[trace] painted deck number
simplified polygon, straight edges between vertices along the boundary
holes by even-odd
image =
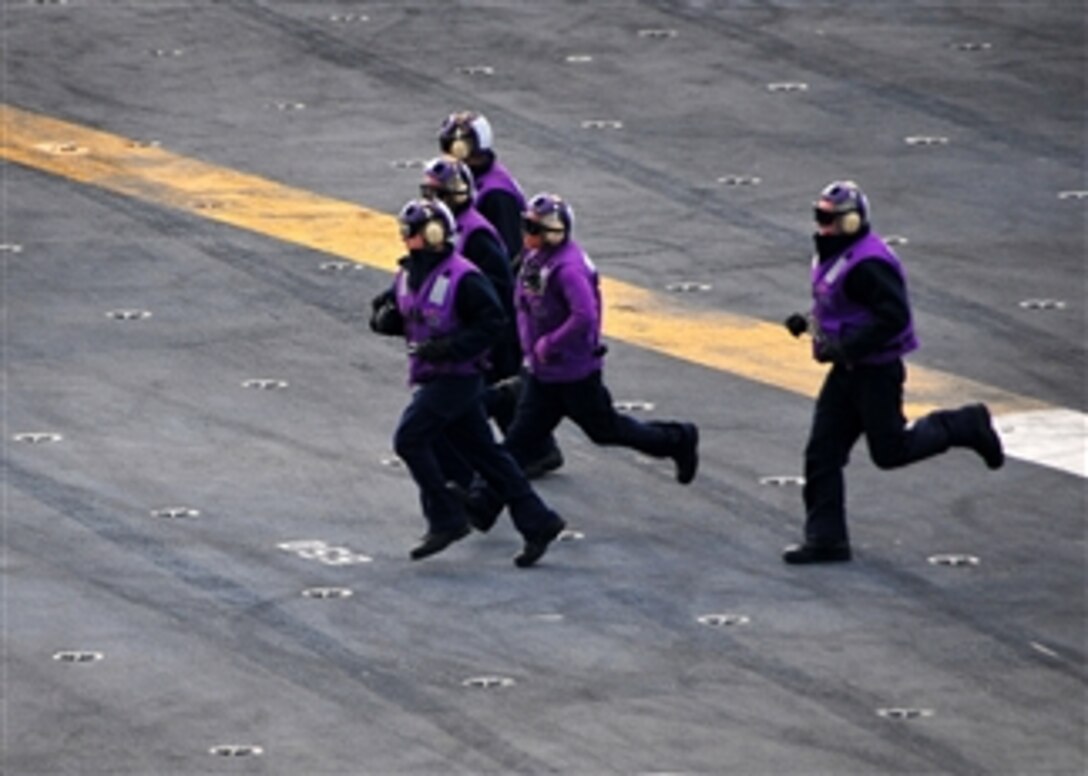
[[[353,552],[346,547],[330,545],[321,540],[295,540],[281,543],[277,545],[279,549],[296,554],[300,558],[308,560],[314,560],[325,565],[339,566],[368,563],[373,560],[370,556]]]

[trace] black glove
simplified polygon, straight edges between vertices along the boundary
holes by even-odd
[[[377,333],[391,335],[399,334],[401,327],[400,323],[401,319],[400,313],[395,303],[390,302],[374,310],[369,322],[371,330]]]
[[[370,304],[372,311],[376,311],[383,306],[391,302],[395,302],[395,295],[392,289],[387,289],[373,297]]]
[[[783,323],[792,336],[798,337],[809,329],[807,317],[799,313],[792,313]]]
[[[394,334],[399,333],[399,321],[400,315],[396,303],[395,296],[391,290],[387,290],[376,296],[371,301],[371,313],[369,324],[372,331],[384,334]]]
[[[846,358],[841,342],[835,339],[821,338],[816,341],[815,350],[815,359],[820,363],[846,363]]]
[[[449,360],[452,348],[450,339],[447,337],[440,337],[413,343],[409,347],[409,352],[421,359],[430,362]]]

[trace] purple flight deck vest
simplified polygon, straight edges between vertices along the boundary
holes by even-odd
[[[414,343],[451,334],[459,328],[461,323],[455,311],[455,302],[458,285],[463,277],[478,270],[472,263],[455,251],[433,269],[415,292],[408,287],[408,271],[402,268],[398,273],[395,283],[397,306],[405,322],[405,336],[410,348]],[[423,360],[410,352],[409,359],[409,383],[415,385],[442,376],[468,376],[482,373],[485,353],[481,353],[469,360],[432,362]]]
[[[878,235],[870,233],[850,246],[837,257],[820,262],[818,256],[814,257],[811,277],[814,297],[813,315],[821,330],[831,339],[840,339],[849,332],[874,323],[875,318],[869,309],[850,300],[844,290],[846,277],[857,264],[866,260],[878,260],[892,267],[903,281],[905,288],[906,280],[905,272],[899,260]],[[891,362],[916,349],[918,345],[912,322],[908,322],[907,326],[876,351],[858,360],[862,364],[879,364]]]
[[[602,369],[603,359],[600,344],[601,316],[602,312],[598,273],[590,259],[572,239],[557,246],[531,251],[524,257],[515,288],[515,305],[517,312],[519,335],[529,370],[541,382],[574,382]],[[584,294],[579,306],[593,310],[588,324],[571,318],[571,308],[567,296],[573,293]],[[586,279],[589,288],[564,284],[564,277],[577,274]],[[550,358],[543,362],[537,357],[536,346],[541,339],[545,340]]]
[[[500,241],[512,259],[522,251],[522,238],[520,226],[520,214],[526,210],[526,202],[523,192],[507,169],[497,159],[493,159],[490,168],[476,178],[477,187],[476,208],[488,219],[494,218],[493,224],[501,237]],[[496,192],[501,192],[513,198],[515,202],[515,212],[509,213],[506,208],[496,209],[488,200],[490,195]]]
[[[520,187],[508,170],[498,159],[493,159],[490,169],[476,179],[477,191],[477,200],[483,199],[484,195],[496,189],[505,191],[514,196],[518,203],[519,211],[523,213],[526,208],[526,200]]]
[[[472,234],[479,230],[483,230],[494,238],[499,246],[506,247],[496,228],[473,206],[467,208],[456,216],[458,235],[455,252],[463,255],[464,250]]]

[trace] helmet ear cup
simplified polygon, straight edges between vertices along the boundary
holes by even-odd
[[[447,231],[445,226],[440,218],[432,218],[422,227],[421,234],[426,245],[431,248],[437,248],[443,245],[447,239]]]
[[[851,235],[857,233],[861,226],[862,222],[860,214],[855,211],[851,211],[844,214],[840,217],[840,229],[844,234]]]
[[[544,231],[542,235],[543,241],[546,245],[553,246],[559,245],[566,238],[566,231],[552,231]]]
[[[451,142],[449,148],[449,154],[459,160],[464,160],[470,156],[474,149],[474,145],[469,137],[458,137]]]

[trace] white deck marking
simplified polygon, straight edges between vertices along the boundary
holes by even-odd
[[[1077,475],[1083,478],[1088,477],[1088,414],[1065,408],[1055,408],[1006,414],[996,417],[994,422],[1003,442],[1007,456],[1031,462]]]

